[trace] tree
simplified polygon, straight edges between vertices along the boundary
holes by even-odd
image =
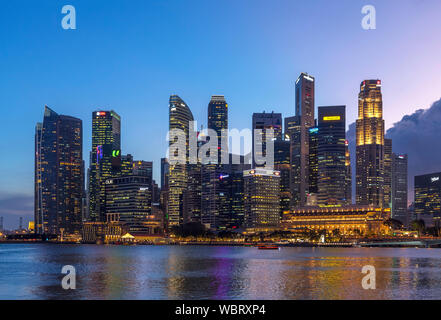
[[[424,220],[420,219],[421,220],[414,220],[411,224],[412,231],[413,230],[418,231],[418,236],[420,236],[424,233],[425,229],[425,224]]]

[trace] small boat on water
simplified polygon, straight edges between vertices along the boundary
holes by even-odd
[[[271,244],[265,244],[263,245],[259,245],[257,246],[259,250],[279,250],[279,246]]]

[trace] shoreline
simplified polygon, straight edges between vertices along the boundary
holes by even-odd
[[[441,248],[440,245],[427,247],[423,245],[403,244],[395,243],[397,244],[386,244],[378,243],[372,244],[336,243],[301,243],[279,244],[274,242],[256,243],[240,243],[218,242],[190,242],[168,243],[141,243],[125,244],[109,243],[105,244],[89,243],[65,242],[41,241],[0,241],[0,244],[40,244],[63,245],[79,245],[114,246],[130,247],[135,246],[196,246],[219,247],[246,247],[257,248],[260,244],[273,245],[282,248],[338,248],[429,248],[436,249]]]

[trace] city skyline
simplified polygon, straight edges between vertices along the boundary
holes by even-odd
[[[304,54],[292,54],[290,58],[286,57],[275,68],[279,73],[267,69],[275,65],[271,59],[266,63],[262,63],[263,57],[276,57],[283,51],[278,39],[273,43],[270,37],[263,35],[264,44],[274,44],[275,51],[265,50],[259,55],[251,55],[252,62],[237,70],[236,77],[229,81],[225,76],[215,81],[208,81],[203,86],[201,82],[208,74],[203,69],[211,58],[220,66],[224,66],[228,62],[210,51],[195,73],[185,68],[183,74],[195,78],[188,85],[180,75],[178,81],[164,82],[171,79],[163,79],[160,90],[154,94],[150,93],[146,96],[143,91],[156,91],[160,85],[155,85],[149,80],[143,83],[140,75],[127,83],[133,87],[124,86],[122,92],[109,94],[110,84],[116,85],[114,75],[106,74],[108,77],[99,83],[95,83],[93,87],[103,86],[93,97],[91,91],[86,90],[79,84],[83,76],[71,71],[72,66],[68,64],[67,80],[62,80],[59,86],[54,85],[52,89],[45,89],[34,82],[34,86],[26,82],[26,94],[17,99],[12,96],[18,87],[17,76],[27,71],[30,77],[25,81],[33,81],[37,73],[46,74],[39,68],[48,67],[50,84],[61,74],[54,70],[55,66],[63,65],[63,60],[57,60],[53,63],[43,60],[40,66],[30,70],[23,67],[18,67],[17,62],[25,58],[23,53],[15,60],[6,59],[16,67],[17,75],[9,74],[10,82],[2,81],[2,85],[5,89],[5,101],[7,108],[5,116],[4,132],[13,132],[13,122],[17,127],[17,119],[20,119],[18,134],[6,141],[3,150],[10,150],[17,158],[12,164],[3,159],[4,176],[0,192],[0,199],[9,199],[14,196],[24,196],[33,197],[33,152],[32,131],[37,119],[41,119],[41,109],[44,104],[54,108],[58,113],[77,117],[83,120],[84,131],[83,152],[87,168],[89,164],[87,155],[90,151],[90,112],[96,109],[108,110],[113,109],[122,116],[122,124],[123,154],[129,153],[141,159],[154,161],[155,180],[159,182],[159,159],[164,156],[167,144],[165,139],[167,111],[166,113],[168,95],[174,90],[188,103],[199,124],[205,124],[206,106],[211,95],[224,94],[229,105],[230,117],[230,127],[244,128],[249,126],[250,118],[253,112],[271,111],[280,112],[285,117],[294,115],[294,80],[299,73],[306,71],[314,75],[317,81],[315,106],[328,105],[346,105],[348,110],[347,127],[355,120],[357,83],[364,78],[381,78],[385,88],[383,92],[386,129],[406,115],[421,107],[428,108],[432,102],[437,100],[441,94],[433,90],[440,87],[438,78],[431,79],[439,66],[434,66],[433,70],[424,74],[424,80],[414,75],[421,69],[423,65],[407,66],[412,76],[404,76],[402,80],[398,80],[401,70],[393,72],[379,61],[380,54],[367,50],[365,55],[377,56],[377,60],[365,64],[359,72],[352,72],[347,78],[348,72],[343,68],[337,72],[337,68],[343,66],[342,58],[334,55],[327,60],[319,56],[305,58]],[[359,6],[348,3],[348,11],[353,9],[353,16],[337,27],[347,27],[354,20],[354,31],[348,31],[350,37],[356,37],[365,32],[365,36],[373,40],[381,40],[380,48],[389,48],[384,41],[387,35],[381,35],[379,29],[370,34],[359,27]],[[378,3],[379,20],[383,14],[381,10],[398,11],[393,16],[399,25],[398,16],[405,17],[410,14],[407,10],[418,8],[416,14],[432,15],[429,9],[410,2],[399,8],[392,8],[388,5]],[[28,211],[31,216],[33,210],[18,208],[16,213],[3,201],[0,210],[0,215],[5,217],[5,226],[9,226],[14,216],[16,221]],[[80,39],[75,38],[75,34],[63,34],[64,30],[58,30],[53,41],[61,41],[61,47],[71,41],[78,45]],[[397,89],[402,87],[413,79],[411,92],[420,97],[408,100],[406,94],[399,95]],[[438,45],[435,40],[419,47],[427,48],[424,52],[414,56],[413,61],[419,59],[420,55],[430,55],[429,52],[436,52],[432,47]],[[79,19],[79,37],[84,41],[82,28],[86,28],[91,18],[90,13],[83,20]],[[116,14],[112,9],[103,8],[101,22],[106,21],[105,14],[112,16]],[[250,68],[255,63],[259,63],[260,68],[259,73],[248,73],[245,67]],[[36,56],[43,54],[42,48],[29,42],[25,48],[37,48]],[[245,85],[237,76],[247,77],[266,80],[254,80]],[[330,8],[328,20],[338,15],[338,8]],[[322,67],[325,61],[336,61],[336,67]],[[342,76],[337,87],[330,78],[340,75],[340,72]],[[256,15],[261,16],[264,5],[258,2]],[[171,66],[176,67],[177,57],[168,56]],[[416,37],[419,30],[423,30],[428,26],[420,26],[410,34]],[[135,73],[132,64],[124,74],[128,76]],[[85,91],[81,98],[73,98],[71,85],[75,94]],[[425,81],[430,81],[431,85],[423,91],[421,85]],[[386,31],[396,30],[397,26],[385,25]],[[137,39],[131,28],[125,32],[132,35],[132,40]],[[82,9],[87,11],[84,4],[77,7],[79,15]],[[151,141],[148,137],[153,134],[160,138]],[[18,45],[9,49],[11,53],[19,49]],[[345,68],[355,65],[350,59]],[[434,20],[428,19],[427,24],[437,24]],[[40,28],[49,28],[50,21],[46,23]],[[68,58],[78,62],[72,53]],[[153,116],[158,117],[158,121],[149,121]],[[92,68],[90,74],[94,80],[93,72],[98,69]],[[36,61],[29,58],[28,66]],[[321,33],[315,30],[316,40]],[[16,24],[12,23],[12,32],[19,32],[13,28]],[[236,5],[243,10],[247,5]],[[180,41],[188,38],[190,34],[186,34]],[[253,34],[250,29],[246,28],[247,34]],[[141,56],[136,61],[142,65]],[[258,91],[269,93],[266,97]],[[97,54],[102,52],[96,49],[92,51]],[[231,68],[237,66],[237,62],[231,64]],[[45,9],[50,9],[52,5],[46,5]],[[438,6],[438,4],[427,4],[427,6]],[[340,13],[346,18],[348,13]],[[122,56],[126,57],[130,54],[126,52]],[[238,23],[236,15],[233,22]],[[288,50],[287,56],[294,51]],[[284,3],[281,7],[291,5]],[[286,69],[281,72],[283,64]],[[405,45],[398,40],[397,44]],[[30,19],[35,25],[36,20]],[[198,63],[191,61],[193,66]],[[139,50],[144,53],[144,47]],[[324,18],[323,13],[318,16]],[[8,21],[7,17],[1,21]],[[156,76],[160,75],[156,69]],[[401,153],[405,150],[396,150]],[[37,94],[37,89],[42,91]],[[224,35],[223,41],[227,41]],[[163,60],[161,65],[167,62]],[[147,98],[154,96],[152,100]],[[123,71],[118,69],[119,74]]]

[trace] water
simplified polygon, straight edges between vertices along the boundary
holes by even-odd
[[[441,298],[441,249],[352,248],[283,248],[278,251],[265,251],[250,247],[168,246],[106,246],[84,245],[20,244],[0,244],[0,299],[437,299]],[[61,270],[64,265],[74,265],[77,273],[77,290],[63,290],[61,286]],[[361,284],[362,276],[361,270],[364,265],[373,265],[376,269],[376,290],[363,290]]]

